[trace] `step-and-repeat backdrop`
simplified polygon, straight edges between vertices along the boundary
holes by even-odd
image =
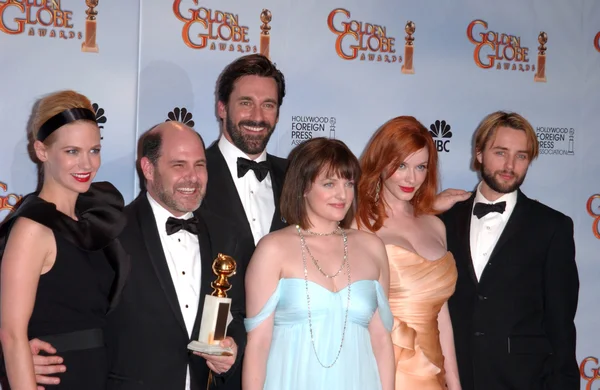
[[[20,197],[36,188],[36,170],[28,155],[26,130],[33,103],[43,95],[61,89],[73,89],[91,97],[103,135],[103,164],[96,180],[111,180],[130,202],[139,190],[134,164],[137,136],[155,124],[169,119],[183,121],[198,130],[209,144],[219,136],[214,97],[215,82],[223,67],[240,55],[264,52],[286,75],[287,91],[276,132],[269,145],[269,152],[284,157],[296,144],[313,137],[326,136],[344,140],[358,156],[374,131],[387,120],[397,115],[413,115],[430,129],[441,157],[442,187],[472,189],[478,178],[470,169],[473,130],[486,114],[499,109],[520,112],[533,123],[541,145],[540,158],[533,163],[523,188],[526,194],[571,216],[574,220],[581,288],[577,324],[582,389],[600,389],[600,341],[596,334],[600,324],[596,303],[600,278],[600,158],[600,3],[596,0],[509,0],[502,2],[468,0],[419,2],[404,0],[287,1],[149,0],[0,0],[0,219],[4,218]]]

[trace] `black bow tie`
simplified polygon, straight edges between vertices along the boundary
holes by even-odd
[[[195,216],[189,219],[178,219],[173,217],[169,217],[166,222],[166,229],[167,235],[171,235],[183,229],[189,232],[189,233],[197,235],[199,233],[198,226],[198,220]]]
[[[237,160],[238,178],[244,177],[248,170],[253,170],[256,177],[261,183],[270,171],[270,164],[266,161],[258,162],[240,157]]]
[[[473,211],[473,215],[477,216],[478,220],[489,213],[494,212],[503,213],[505,210],[506,204],[505,200],[494,204],[492,204],[477,202],[474,207]]]

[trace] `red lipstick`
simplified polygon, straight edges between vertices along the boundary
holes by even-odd
[[[73,178],[79,182],[83,182],[81,183],[88,182],[91,178],[91,172],[87,172],[89,173],[82,173],[72,174]]]
[[[408,193],[412,193],[415,189],[415,187],[408,187],[400,186],[400,188],[403,192]]]

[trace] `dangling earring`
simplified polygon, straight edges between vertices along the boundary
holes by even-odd
[[[381,179],[379,179],[376,186],[375,192],[375,196],[374,201],[375,201],[375,205],[377,205],[379,200],[381,187]]]

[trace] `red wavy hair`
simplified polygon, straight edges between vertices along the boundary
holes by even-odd
[[[375,202],[377,185],[380,180],[385,181],[392,175],[400,164],[411,154],[425,147],[429,153],[427,174],[425,180],[410,202],[414,208],[415,216],[426,214],[436,214],[433,204],[438,188],[438,160],[437,151],[432,138],[427,129],[412,116],[401,116],[392,119],[379,128],[371,139],[361,157],[360,162],[362,172],[358,187],[358,204],[356,218],[359,228],[365,227],[372,232],[376,232],[382,227],[387,215],[385,211],[386,202],[381,191],[379,195],[379,201]]]

